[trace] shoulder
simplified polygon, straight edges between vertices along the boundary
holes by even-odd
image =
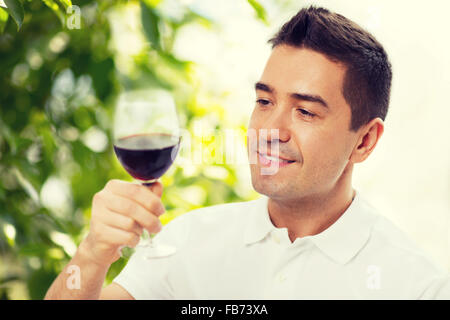
[[[370,220],[371,227],[369,240],[367,244],[369,247],[371,253],[387,259],[389,257],[391,261],[395,261],[397,263],[402,263],[401,259],[422,261],[434,265],[424,250],[402,229],[370,203],[365,197],[361,197],[361,209]]]
[[[372,230],[371,240],[372,244],[385,254],[391,256],[397,263],[404,264],[414,262],[419,264],[424,267],[426,266],[437,271],[438,267],[434,263],[427,253],[408,235],[388,218],[379,214],[378,214]]]
[[[415,241],[388,218],[377,212],[373,214],[376,218],[372,227],[370,238],[365,248],[361,253],[363,258],[362,260],[378,267],[385,282],[387,289],[392,283],[392,292],[397,291],[403,292],[402,296],[406,296],[416,299],[424,296],[438,279],[448,279],[448,275],[446,271],[435,262]]]

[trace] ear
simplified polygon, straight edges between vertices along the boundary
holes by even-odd
[[[368,123],[359,130],[360,132],[355,148],[352,153],[349,160],[354,163],[362,162],[371,154],[384,131],[384,122],[379,118],[374,118]]]

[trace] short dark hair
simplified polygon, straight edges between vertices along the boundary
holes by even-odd
[[[323,54],[334,61],[343,63],[347,68],[342,91],[344,98],[350,106],[352,112],[350,130],[355,131],[374,118],[379,117],[384,121],[388,110],[392,77],[392,68],[385,51],[380,43],[368,32],[352,21],[341,15],[320,7],[311,6],[302,9],[284,25],[274,37],[269,40],[273,48],[281,44],[302,48],[307,48]]]

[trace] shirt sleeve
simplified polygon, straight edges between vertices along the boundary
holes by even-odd
[[[185,218],[186,214],[174,219],[166,225],[163,228],[153,239],[155,244],[161,243],[167,245],[175,246],[177,250],[172,256],[148,259],[144,256],[148,248],[136,246],[136,250],[129,260],[127,264],[120,273],[113,281],[120,285],[137,300],[168,299],[174,299],[173,292],[170,281],[170,272],[174,260],[186,244],[189,227]]]

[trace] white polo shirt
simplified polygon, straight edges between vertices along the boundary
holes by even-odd
[[[145,249],[137,250],[123,270],[114,281],[123,287],[136,299],[450,299],[450,281],[447,273],[439,269],[389,221],[380,215],[356,191],[356,196],[344,214],[332,225],[320,234],[298,238],[291,244],[286,228],[276,228],[270,220],[267,205],[268,198],[264,196],[254,201],[218,205],[191,211],[173,220],[155,237],[155,241],[177,246],[178,251],[170,257],[147,260],[143,256]]]

